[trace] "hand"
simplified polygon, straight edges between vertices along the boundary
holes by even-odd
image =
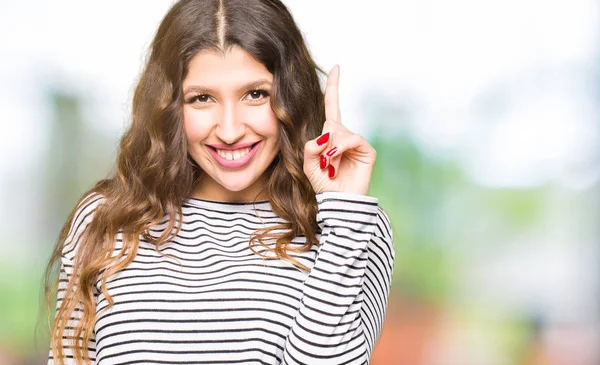
[[[348,130],[341,122],[338,96],[339,74],[339,66],[336,65],[329,73],[324,96],[326,118],[321,136],[307,142],[304,148],[304,162],[303,169],[316,193],[332,191],[366,195],[368,191],[372,172],[376,158],[376,151],[363,137]]]

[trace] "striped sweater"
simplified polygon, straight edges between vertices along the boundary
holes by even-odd
[[[253,203],[231,203],[189,198],[184,201],[182,229],[176,237],[161,246],[162,257],[155,249],[155,245],[141,239],[137,256],[126,268],[109,278],[106,288],[116,303],[108,311],[102,311],[108,303],[97,281],[95,291],[97,313],[93,339],[88,346],[89,356],[95,364],[367,364],[385,319],[395,254],[389,220],[374,197],[336,192],[326,192],[316,195],[318,205],[317,222],[321,231],[317,234],[320,244],[306,253],[291,255],[312,270],[308,274],[285,261],[264,259],[249,249],[249,237],[256,230],[285,221],[274,214],[268,201]],[[78,240],[103,198],[99,194],[77,209],[62,255],[57,307],[61,305],[67,281],[71,275]],[[73,364],[70,342],[63,339],[67,364]],[[290,245],[299,247],[306,239],[297,236]],[[165,225],[157,225],[150,231],[154,235],[160,234]],[[75,312],[70,324],[75,325],[81,313]],[[119,233],[115,250],[120,249],[122,237]],[[48,364],[54,364],[53,353],[50,349]],[[266,244],[274,248],[274,241],[265,240]]]

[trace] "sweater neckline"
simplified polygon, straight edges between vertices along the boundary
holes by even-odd
[[[203,208],[222,210],[229,211],[245,211],[257,209],[264,209],[271,210],[271,205],[269,200],[262,200],[251,202],[236,202],[218,201],[191,197],[187,197],[184,202],[192,206]]]

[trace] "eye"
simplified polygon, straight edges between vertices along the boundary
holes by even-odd
[[[210,101],[210,96],[205,94],[198,94],[196,95],[190,96],[186,101],[186,103],[192,104],[197,102],[200,103],[206,103]]]
[[[268,97],[269,97],[269,93],[265,90],[259,89],[258,89],[250,91],[245,98],[252,103],[262,102],[262,101]]]

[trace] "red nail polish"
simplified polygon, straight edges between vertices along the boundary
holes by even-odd
[[[320,146],[327,142],[329,139],[330,133],[328,132],[320,136],[317,140],[317,144]]]
[[[323,169],[326,167],[327,163],[327,158],[326,160],[325,156],[321,155],[320,158],[320,168]]]
[[[337,147],[335,147],[333,148],[326,153],[327,155],[327,156],[331,157],[337,150]]]
[[[329,178],[333,178],[335,174],[335,170],[333,166],[331,165],[329,165],[329,167],[328,174]]]

